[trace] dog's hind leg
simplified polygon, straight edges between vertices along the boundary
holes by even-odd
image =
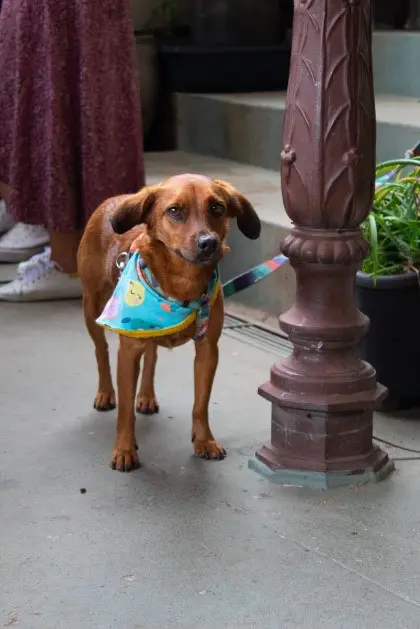
[[[157,413],[159,412],[159,406],[156,397],[154,387],[155,372],[157,360],[157,345],[152,342],[148,342],[146,345],[143,357],[143,363],[141,375],[140,387],[136,402],[136,412],[147,415]]]
[[[94,408],[99,411],[106,411],[114,409],[116,405],[116,401],[115,392],[113,386],[109,358],[108,346],[105,335],[105,330],[96,324],[96,319],[100,314],[103,306],[102,299],[100,294],[94,293],[95,294],[84,295],[83,302],[85,321],[88,332],[95,346],[95,350],[98,372],[98,388],[94,402]]]

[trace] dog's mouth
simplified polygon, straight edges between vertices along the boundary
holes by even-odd
[[[178,248],[173,250],[180,258],[189,263],[199,266],[210,266],[216,264],[220,261],[221,255],[221,251],[219,246],[210,256],[206,254],[202,253],[192,254],[190,251]]]

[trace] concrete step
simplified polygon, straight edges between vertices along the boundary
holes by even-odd
[[[230,251],[221,264],[222,281],[225,281],[279,253],[281,240],[289,233],[291,223],[285,212],[282,200],[279,174],[268,170],[232,162],[227,160],[175,151],[166,153],[146,153],[146,165],[147,183],[154,184],[171,175],[186,172],[201,173],[214,178],[225,179],[231,183],[250,199],[261,219],[262,223],[261,237],[256,241],[247,240],[237,229],[233,222],[229,237]],[[276,327],[276,316],[290,307],[293,302],[295,291],[295,280],[294,273],[289,264],[285,264],[267,279],[229,299],[226,304],[228,311],[253,319],[259,323],[266,322],[269,327]]]
[[[286,94],[278,92],[220,95],[180,94],[176,95],[178,148],[183,151],[223,158],[250,165],[278,171],[279,167],[279,159]],[[420,139],[420,99],[378,94],[376,98],[377,128],[377,162],[401,156]]]

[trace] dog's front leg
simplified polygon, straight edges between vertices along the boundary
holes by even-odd
[[[209,424],[209,404],[214,378],[218,363],[218,340],[209,335],[208,339],[195,342],[196,353],[194,364],[194,399],[192,433],[192,440],[195,454],[201,458],[210,459],[217,459],[221,460],[225,458],[226,452],[222,446],[216,441],[211,431]]]
[[[145,347],[138,341],[121,336],[118,354],[117,373],[118,395],[118,414],[116,434],[116,438],[111,465],[113,469],[123,472],[127,472],[140,467],[139,461],[136,449],[134,403],[139,372],[140,359]]]

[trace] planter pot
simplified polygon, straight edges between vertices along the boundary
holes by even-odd
[[[135,33],[137,62],[140,82],[140,96],[142,112],[143,136],[146,137],[150,130],[154,120],[159,87],[158,70],[157,43],[155,39],[152,35]]]
[[[162,79],[169,90],[173,92],[202,93],[225,93],[287,90],[290,60],[290,48],[286,45],[241,46],[199,45],[188,43],[168,43],[160,46],[159,52],[162,75]]]
[[[356,281],[356,292],[358,307],[370,320],[370,329],[359,345],[359,357],[376,367],[378,381],[389,389],[389,396],[383,405],[382,410],[392,410],[405,409],[420,405],[420,390],[418,373],[420,360],[420,327],[419,323],[420,307],[420,291],[418,275],[414,273],[392,276],[378,276],[374,286],[373,278],[369,275],[359,272]]]

